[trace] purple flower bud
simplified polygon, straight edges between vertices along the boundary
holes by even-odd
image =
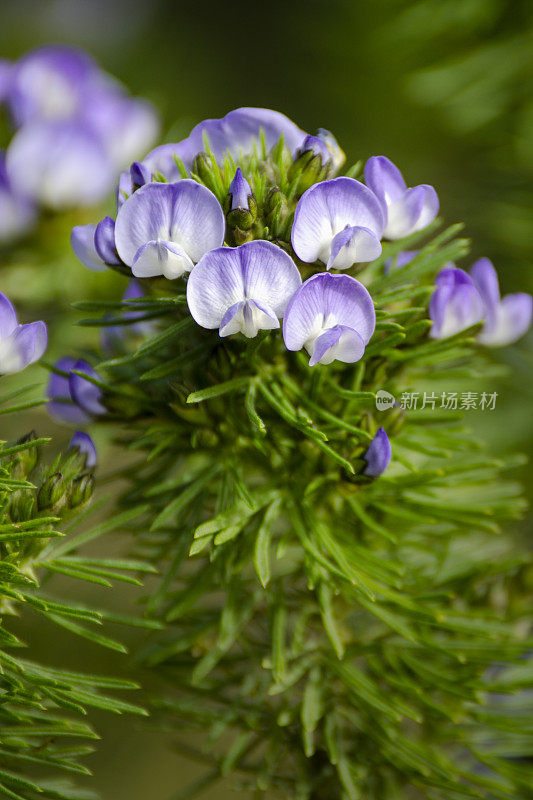
[[[319,136],[308,135],[305,139],[300,150],[300,153],[312,152],[315,155],[320,157],[323,165],[329,164],[332,160],[332,154],[323,138]]]
[[[439,208],[439,201],[434,188],[428,185],[421,185],[408,189],[399,169],[387,158],[383,156],[369,158],[365,166],[365,179],[366,183],[379,199],[387,219],[383,237],[393,240],[400,239],[426,227],[436,218]]]
[[[111,217],[107,216],[100,221],[96,227],[94,234],[94,244],[96,252],[105,264],[112,265],[117,265],[121,263],[120,259],[116,250],[115,241],[115,222]]]
[[[381,254],[380,240],[384,226],[384,215],[380,204],[373,192],[361,183],[349,177],[340,177],[313,185],[301,196],[296,209],[291,237],[294,251],[301,260],[310,263],[320,259],[329,268],[347,269],[357,262],[372,261]]]
[[[183,180],[175,184],[151,183],[140,188],[123,203],[118,211],[115,229],[115,240],[118,253],[123,262],[131,267],[134,276],[143,278],[162,275],[172,280],[190,271],[203,255],[224,242],[225,221],[222,209],[214,194],[205,187],[192,180]]]
[[[491,261],[485,257],[472,264],[470,275],[479,294],[484,304],[485,311],[484,315],[485,324],[478,338],[479,342],[486,345],[498,347],[507,345],[515,341],[525,334],[531,324],[533,305],[533,299],[530,294],[520,293],[507,295],[501,300],[497,273]]]
[[[152,174],[149,168],[141,162],[135,161],[130,165],[130,173],[133,190],[139,188],[144,185],[151,182],[152,178]]]
[[[375,328],[375,311],[372,299],[366,288],[352,276],[321,273],[311,277],[300,287],[287,306],[283,323],[283,336],[287,349],[295,351],[305,348],[310,356],[309,366],[313,366],[318,363],[328,364],[336,360],[351,364],[361,358]]]
[[[331,156],[331,161],[334,172],[337,172],[344,163],[346,158],[344,151],[341,149],[332,133],[324,128],[319,128],[317,136],[326,146]]]
[[[301,276],[294,262],[281,248],[267,241],[254,240],[235,248],[218,248],[206,254],[192,271],[187,284],[187,300],[191,314],[198,324],[209,329],[219,329],[220,337],[240,332],[250,338],[256,337],[258,331],[279,328],[279,322],[291,297],[301,284]]]
[[[48,402],[47,407],[49,414],[58,421],[83,425],[87,424],[93,415],[97,415],[107,412],[100,402],[102,394],[100,388],[81,377],[73,374],[74,369],[97,379],[97,373],[84,361],[68,357],[63,357],[56,362],[55,367],[58,373],[51,373],[48,384],[47,391]]]
[[[431,338],[446,338],[468,328],[481,321],[484,315],[484,304],[471,278],[462,270],[453,266],[443,269],[437,276],[435,282],[435,289],[431,297],[429,307],[429,315],[433,323],[430,333]]]
[[[387,435],[383,427],[380,427],[372,440],[366,453],[365,452],[364,458],[367,463],[364,474],[371,477],[379,477],[387,468],[391,460],[391,446]]]
[[[78,449],[81,455],[85,457],[85,466],[87,469],[91,469],[95,467],[97,463],[97,453],[96,448],[92,439],[88,434],[82,431],[76,431],[69,444],[69,449]]]
[[[19,372],[29,365],[39,360],[45,351],[47,344],[47,329],[43,320],[26,324],[19,324],[14,306],[5,294],[0,292],[0,375]]]
[[[231,210],[240,209],[249,210],[249,199],[252,194],[251,188],[248,182],[244,177],[241,168],[239,166],[229,187],[229,194],[231,198]]]

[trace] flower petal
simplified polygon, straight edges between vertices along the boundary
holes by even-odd
[[[18,321],[16,311],[13,305],[7,296],[0,291],[0,340],[9,336],[14,331],[18,324]]]
[[[384,235],[387,239],[394,240],[402,238],[415,231],[424,206],[426,192],[424,187],[419,186],[407,190],[403,196],[393,201],[388,205],[387,214],[387,223],[385,228]]]
[[[178,245],[173,242],[158,240],[151,241],[140,247],[133,261],[132,268],[132,274],[139,278],[146,278],[161,275],[171,280],[175,279],[190,271],[195,266],[185,251]]]
[[[85,456],[85,466],[87,469],[91,469],[95,467],[97,463],[97,453],[96,448],[92,439],[85,431],[76,431],[69,443],[69,449],[77,448],[81,454]]]
[[[491,324],[495,324],[500,300],[500,294],[499,283],[497,273],[491,261],[487,258],[481,258],[474,263],[470,270],[470,275],[485,305],[487,321]]]
[[[364,474],[371,477],[378,477],[388,468],[392,455],[390,442],[384,428],[380,427],[371,442],[367,451],[364,456],[367,463]]]
[[[490,346],[498,347],[505,346],[514,342],[526,333],[531,324],[533,307],[533,299],[530,294],[518,293],[505,296],[497,308],[494,321],[489,324],[488,320],[478,339],[480,343]]]
[[[402,197],[407,188],[405,181],[399,169],[385,156],[376,156],[371,158],[366,162],[364,172],[365,182],[385,206]]]
[[[46,393],[49,400],[47,406],[47,410],[51,417],[57,421],[76,424],[83,425],[90,421],[90,416],[73,401],[70,390],[69,377],[51,372],[49,379]],[[71,357],[63,357],[56,362],[55,367],[62,372],[69,373],[71,369],[75,367],[77,360]]]
[[[429,315],[433,323],[430,333],[431,338],[445,338],[455,334],[481,321],[484,315],[484,304],[471,279],[463,270],[452,267],[441,270],[435,281],[436,288],[430,300],[429,309]]]
[[[160,240],[178,245],[195,264],[206,253],[222,244],[225,232],[225,218],[221,207],[214,194],[205,187],[189,179],[172,184],[151,183],[141,187],[123,203],[118,212],[115,228],[115,240],[118,253],[125,263],[132,266],[140,248],[150,242]]]
[[[310,263],[320,259],[326,264],[329,260],[332,241],[334,237],[348,226],[366,227],[380,239],[384,228],[384,217],[380,203],[372,191],[356,180],[346,177],[340,177],[314,184],[303,194],[298,203],[295,214],[291,237],[294,250],[301,260]]]
[[[76,404],[86,413],[94,416],[106,413],[107,409],[101,404],[102,391],[97,385],[74,373],[74,371],[81,372],[92,378],[98,379],[99,377],[95,370],[86,362],[82,360],[79,360],[74,363],[68,379],[71,397]]]
[[[98,255],[106,265],[119,265],[121,262],[116,251],[114,231],[115,231],[115,222],[111,217],[107,216],[100,221],[96,227],[94,234],[94,246]]]
[[[102,271],[106,269],[106,265],[102,259],[97,253],[95,245],[95,237],[96,225],[90,222],[89,224],[76,226],[72,228],[70,240],[73,251],[81,263],[89,269],[96,271]]]
[[[355,263],[369,262],[379,257],[382,251],[382,247],[379,239],[374,232],[367,228],[355,226],[347,227],[332,239],[330,255],[327,264],[327,269],[347,269]]]
[[[276,329],[280,327],[279,321],[274,311],[267,306],[262,305],[253,300],[245,300],[231,306],[225,314],[220,324],[219,333],[222,337],[241,332],[248,338],[254,338],[260,330],[267,330]]]
[[[299,350],[311,339],[320,335],[323,331],[336,325],[344,326],[356,330],[366,345],[375,330],[375,311],[372,299],[366,288],[357,280],[351,276],[326,273],[321,273],[312,277],[305,282],[290,301],[285,314],[283,326],[283,334],[286,347],[290,350]]]
[[[364,353],[365,343],[359,333],[351,328],[343,325],[336,325],[319,335],[308,349],[311,355],[309,366],[313,366],[319,363],[328,364],[336,360],[346,363],[354,363],[360,359]]]
[[[192,271],[187,283],[187,299],[192,316],[200,326],[211,329],[219,327],[228,309],[241,301],[252,300],[261,308],[271,310],[277,318],[282,316],[291,297],[301,284],[301,276],[294,262],[281,248],[267,241],[255,240],[234,248],[218,248],[206,254]]]

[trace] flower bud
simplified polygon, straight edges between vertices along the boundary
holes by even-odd
[[[133,191],[134,191],[144,185],[151,182],[152,174],[150,170],[141,162],[136,161],[131,164],[130,173]]]
[[[91,469],[95,467],[97,463],[97,452],[94,444],[90,436],[86,433],[82,431],[76,431],[69,444],[69,450],[77,450],[79,455],[80,461],[83,469]]]
[[[269,227],[272,227],[273,223],[283,224],[288,219],[289,209],[287,201],[285,196],[278,187],[274,186],[267,194],[264,203],[264,211],[265,219]]]
[[[307,136],[299,150],[297,151],[295,159],[288,172],[288,176],[291,181],[299,178],[297,193],[299,195],[303,194],[310,186],[329,177],[333,171],[333,160],[332,155],[327,145],[320,136]]]
[[[99,257],[103,260],[105,264],[112,265],[117,265],[122,263],[116,249],[115,240],[115,222],[111,217],[107,216],[96,225],[94,237],[94,243],[95,249]]]
[[[66,482],[61,472],[57,472],[45,479],[38,492],[37,499],[37,503],[39,510],[45,510],[59,504],[65,493],[66,489]]]
[[[69,488],[68,499],[68,506],[72,509],[84,504],[89,501],[92,496],[94,490],[95,480],[93,474],[87,474],[76,477],[72,482]]]
[[[212,175],[214,167],[215,166],[211,157],[206,152],[200,152],[194,158],[192,166],[192,170],[209,188],[213,182]]]
[[[244,231],[250,230],[257,216],[257,204],[253,196],[251,188],[248,182],[243,176],[241,168],[238,168],[229,188],[229,210],[227,214],[227,220],[230,227],[237,228]]]
[[[39,447],[29,447],[26,449],[22,450],[17,454],[16,465],[13,472],[23,476],[29,476],[37,465],[39,458]],[[18,440],[17,444],[22,445],[34,441],[37,437],[35,431],[30,432]]]

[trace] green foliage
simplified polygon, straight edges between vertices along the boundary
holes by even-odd
[[[138,512],[130,511],[80,532],[75,532],[98,504],[86,509],[92,488],[92,478],[85,468],[84,460],[75,449],[59,456],[49,465],[42,463],[43,447],[50,440],[30,435],[14,445],[0,442],[0,796],[17,800],[32,800],[36,797],[63,800],[81,800],[94,797],[94,793],[75,786],[71,777],[91,774],[80,760],[92,751],[94,740],[100,738],[85,719],[89,708],[103,709],[116,713],[146,714],[142,708],[107,693],[138,688],[133,681],[68,671],[51,665],[60,659],[52,653],[47,664],[36,663],[18,655],[24,643],[9,630],[9,617],[27,610],[97,644],[124,652],[122,643],[99,632],[106,621],[115,619],[112,614],[52,598],[41,584],[47,574],[58,573],[104,586],[111,586],[114,581],[140,582],[132,575],[154,570],[151,566],[132,560],[92,559],[75,554],[80,546],[105,532],[126,525]],[[20,392],[0,397],[1,414],[38,405],[41,401],[27,400],[16,405],[8,405]],[[79,492],[79,480],[84,481],[84,495]]]
[[[144,314],[159,321],[157,333],[131,353],[126,339],[99,368],[110,420],[127,417],[120,439],[122,446],[140,455],[137,463],[120,474],[130,482],[121,505],[140,517],[132,522],[139,556],[158,566],[163,579],[147,601],[148,614],[167,625],[144,648],[139,658],[168,678],[168,693],[154,704],[179,739],[175,747],[206,764],[206,777],[179,795],[185,799],[231,771],[259,795],[278,793],[286,797],[388,800],[413,796],[436,800],[468,798],[527,798],[531,784],[525,755],[531,752],[531,728],[520,722],[508,696],[531,686],[531,667],[525,656],[532,644],[526,623],[529,561],[518,539],[501,530],[523,515],[520,486],[506,475],[521,459],[499,462],[488,456],[467,427],[464,413],[437,408],[431,412],[375,411],[375,393],[382,388],[398,397],[422,380],[434,391],[460,376],[488,378],[494,370],[475,345],[474,329],[444,340],[428,340],[427,303],[436,273],[446,262],[464,257],[469,243],[457,237],[458,225],[437,233],[438,225],[383,248],[383,256],[358,274],[373,296],[379,324],[359,364],[309,368],[303,355],[285,351],[279,331],[262,332],[255,340],[227,339],[193,325],[188,317],[182,281],[143,280],[147,296],[135,302]],[[289,180],[281,146],[269,160],[260,155],[241,165],[256,194],[259,212],[252,235],[269,238],[290,252],[290,222],[298,193],[298,179]],[[380,424],[392,438],[393,466],[376,481],[364,475],[364,452]],[[211,187],[222,202],[236,163],[216,165],[208,152],[193,177]],[[207,733],[206,749],[196,752],[181,734],[187,724]],[[413,247],[420,252],[406,267],[385,271],[385,260]],[[117,303],[83,303],[82,308],[111,314]]]

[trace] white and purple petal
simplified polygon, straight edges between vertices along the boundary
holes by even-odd
[[[81,263],[89,269],[95,271],[102,271],[106,269],[106,265],[95,249],[95,238],[96,224],[90,223],[89,224],[76,226],[72,228],[71,235],[71,245],[74,252]]]
[[[296,209],[292,230],[292,244],[295,252],[301,260],[310,263],[321,259],[326,265],[330,262],[333,243],[336,237],[348,228],[364,228],[368,232],[357,237],[339,262],[346,268],[356,261],[364,261],[378,249],[374,241],[379,242],[385,225],[383,212],[380,203],[371,190],[356,180],[346,177],[340,177],[314,184],[301,196]],[[369,233],[373,235],[374,243],[369,247]]]
[[[90,378],[99,379],[97,372],[84,360],[79,360],[75,362],[70,370],[68,381],[71,398],[85,413],[91,416],[97,416],[106,413],[106,408],[101,404],[102,391],[97,385],[76,373],[82,373]]]
[[[185,272],[205,254],[223,243],[225,231],[225,218],[221,207],[213,193],[205,187],[191,180],[183,180],[175,184],[152,183],[142,186],[123,203],[118,212],[115,227],[115,243],[120,258],[128,265],[134,267],[134,273],[138,278],[164,274],[165,264],[168,273],[175,277]],[[161,243],[163,249],[157,248],[157,243]]]
[[[469,276],[463,270],[453,267],[442,269],[435,281],[435,289],[430,300],[429,315],[433,323],[430,333],[431,338],[446,338],[462,331],[474,325],[482,320],[484,315],[484,305],[482,299]]]
[[[121,263],[116,250],[114,230],[115,232],[115,221],[110,217],[106,216],[97,225],[94,232],[94,246],[97,254],[106,265],[117,265]]]
[[[187,283],[187,300],[191,314],[198,324],[209,329],[219,328],[220,335],[229,335],[240,330],[248,337],[255,336],[258,330],[279,327],[278,319],[282,317],[290,299],[301,284],[301,276],[292,259],[278,246],[266,241],[255,240],[234,248],[218,248],[206,254],[192,271]]]
[[[76,431],[72,437],[69,444],[69,449],[77,449],[81,455],[85,457],[85,467],[88,469],[93,469],[97,463],[97,453],[96,448],[92,439],[85,431]]]

